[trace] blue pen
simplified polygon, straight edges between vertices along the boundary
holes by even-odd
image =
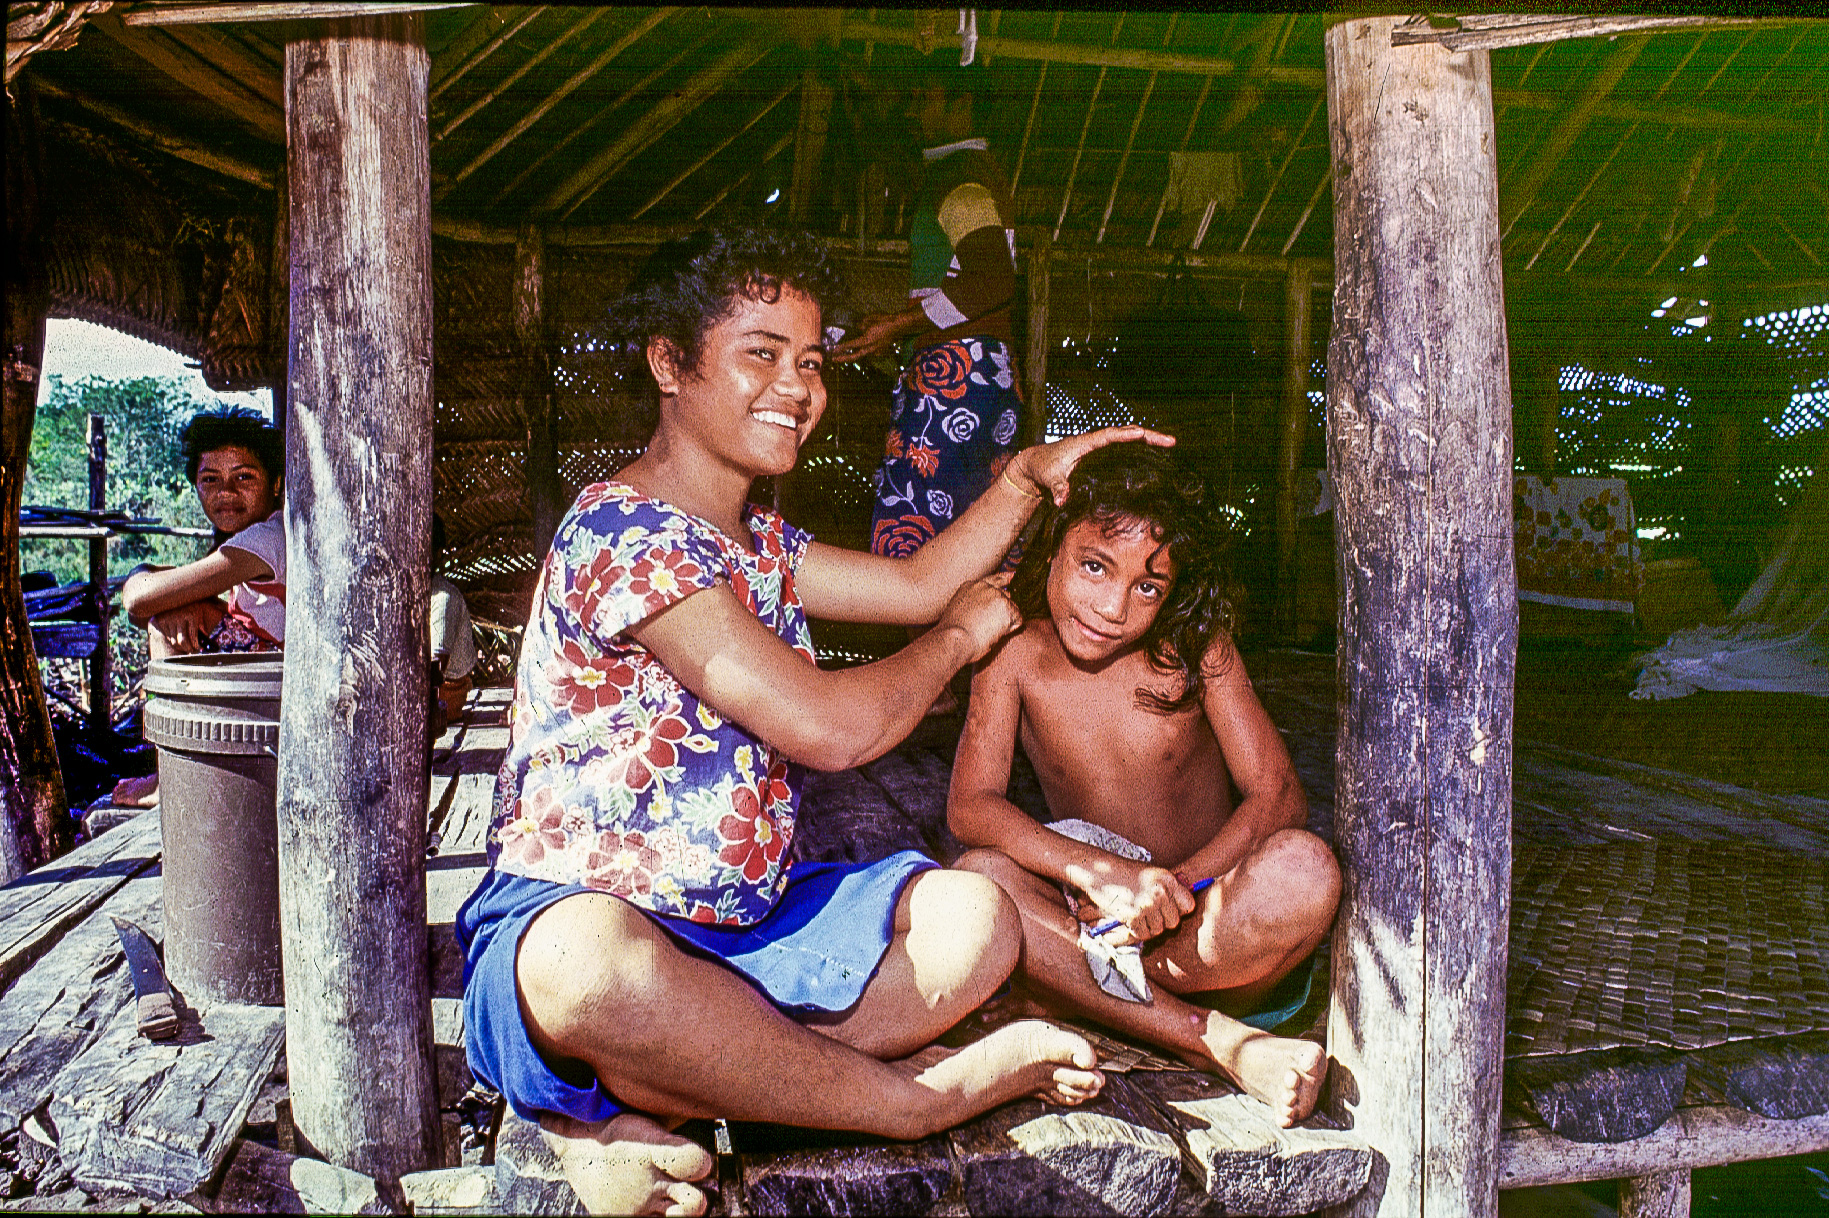
[[[1089,932],[1090,936],[1097,937],[1102,936],[1123,924],[1122,919],[1110,918],[1094,926]],[[1189,887],[1189,893],[1196,895],[1208,888],[1214,882],[1212,877],[1207,877],[1196,882]]]

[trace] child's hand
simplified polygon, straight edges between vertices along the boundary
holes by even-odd
[[[1071,472],[1087,454],[1113,443],[1143,441],[1155,446],[1173,446],[1174,437],[1139,426],[1126,426],[1101,429],[1023,450],[1012,459],[1004,472],[1018,489],[1037,496],[1047,496],[1058,506],[1065,501]]]
[[[1091,904],[1098,905],[1101,918],[1118,918],[1124,925],[1104,936],[1115,946],[1149,940],[1178,926],[1183,917],[1195,909],[1196,899],[1170,870],[1126,860],[1115,859],[1102,878],[1086,889]]]
[[[999,574],[962,585],[953,597],[938,623],[938,627],[955,626],[964,631],[972,641],[971,663],[982,658],[1000,640],[1022,626],[1021,614],[1005,590],[1009,574]]]

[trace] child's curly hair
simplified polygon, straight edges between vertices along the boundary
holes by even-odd
[[[1050,510],[1027,546],[1009,589],[1026,621],[1049,616],[1047,589],[1050,565],[1067,532],[1081,521],[1092,520],[1108,531],[1120,531],[1140,521],[1166,549],[1174,570],[1174,581],[1151,626],[1139,641],[1154,669],[1179,681],[1166,692],[1139,686],[1135,695],[1140,706],[1160,714],[1177,713],[1199,703],[1206,679],[1223,672],[1225,664],[1208,660],[1216,642],[1226,642],[1220,653],[1230,657],[1230,641],[1236,626],[1232,580],[1226,555],[1231,539],[1230,521],[1199,474],[1172,451],[1137,443],[1115,444],[1088,454],[1076,467],[1065,504]]]
[[[773,303],[787,287],[803,293],[828,313],[843,292],[840,272],[821,241],[809,234],[760,229],[703,230],[660,246],[638,273],[625,295],[609,309],[611,332],[638,345],[660,338],[674,349],[681,373],[697,373],[704,338],[711,328],[734,312],[739,298]]]

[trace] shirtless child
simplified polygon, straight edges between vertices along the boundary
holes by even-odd
[[[1123,443],[1086,457],[1072,477],[1070,494],[1033,541],[1011,588],[1026,623],[976,674],[950,787],[949,826],[972,850],[957,865],[990,876],[1014,899],[1023,920],[1022,974],[1048,1005],[1064,1006],[1229,1076],[1289,1125],[1312,1112],[1325,1071],[1326,1051],[1312,1041],[1277,1037],[1237,1020],[1310,955],[1332,923],[1340,888],[1338,867],[1326,844],[1305,830],[1306,801],[1278,732],[1256,698],[1228,631],[1231,615],[1218,558],[1224,542],[1206,489],[1171,453]],[[1084,843],[1034,821],[1004,798],[1017,739],[1031,759],[1054,818],[1087,821],[1148,852],[1148,864]],[[1112,995],[1095,982],[1079,940],[1081,921],[1121,920],[1105,937],[1113,945],[1140,943],[1151,998],[1140,1003]],[[1191,674],[1178,656],[1202,657]],[[1077,917],[1062,886],[1078,896]]]

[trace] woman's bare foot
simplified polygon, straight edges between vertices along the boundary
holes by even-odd
[[[1077,1105],[1099,1094],[1104,1078],[1096,1068],[1097,1055],[1085,1038],[1045,1021],[1029,1020],[1010,1024],[955,1052],[926,1049],[898,1064],[912,1073],[915,1081],[951,1100],[943,1128],[958,1124],[1000,1104],[1031,1094],[1065,1105]]]
[[[1303,1039],[1279,1037],[1249,1027],[1213,1011],[1208,1016],[1208,1034],[1201,1039],[1207,1044],[1221,1070],[1252,1096],[1269,1106],[1280,1127],[1289,1127],[1313,1113],[1326,1070],[1327,1055],[1322,1045]]]
[[[589,1213],[627,1215],[699,1215],[707,1208],[707,1197],[695,1183],[709,1175],[715,1163],[711,1155],[697,1144],[668,1132],[651,1118],[635,1112],[624,1112],[603,1123],[592,1125],[548,1113],[541,1118],[541,1128],[565,1175]]]

